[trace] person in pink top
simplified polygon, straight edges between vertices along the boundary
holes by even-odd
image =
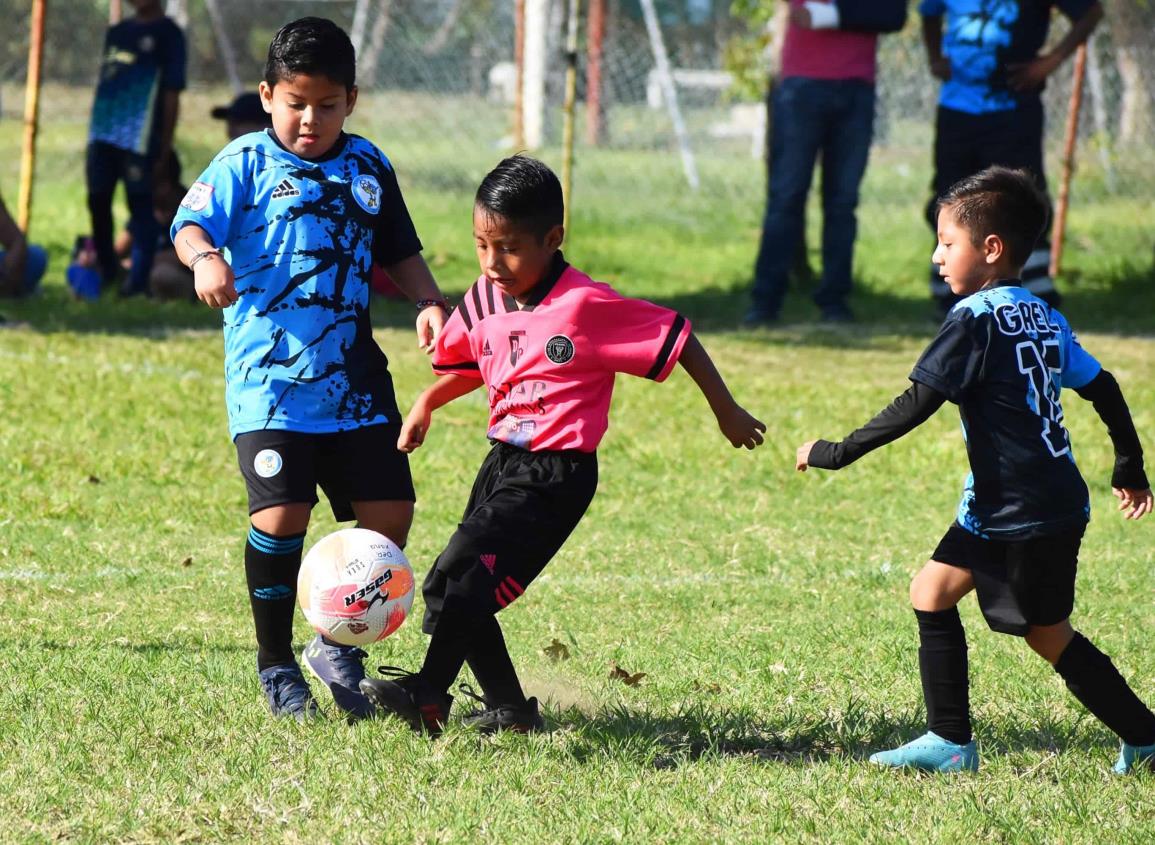
[[[564,236],[562,191],[556,175],[542,162],[519,154],[506,159],[485,177],[476,195],[473,218],[474,236],[482,273],[447,320],[433,354],[433,368],[440,378],[420,395],[403,424],[397,447],[407,453],[423,445],[436,409],[482,386],[489,395],[488,438],[494,443],[477,476],[461,523],[424,581],[425,614],[422,629],[432,637],[420,672],[381,666],[385,678],[361,680],[360,689],[379,708],[434,736],[444,728],[453,698],[447,692],[466,663],[483,690],[480,696],[461,685],[484,705],[463,720],[480,731],[534,731],[544,727],[536,699],[526,699],[494,615],[518,599],[566,541],[592,501],[598,478],[596,449],[606,431],[615,374],[624,373],[663,382],[679,362],[701,389],[724,435],[734,447],[754,448],[762,443],[765,426],[737,404],[684,316],[656,304],[626,297],[569,265],[559,250]]]
[[[805,205],[816,160],[822,163],[822,278],[814,297],[824,321],[847,322],[853,315],[846,301],[851,289],[851,273],[859,188],[865,169],[872,137],[878,33],[901,30],[906,18],[906,0],[790,0],[791,13],[782,52],[781,71],[772,92],[769,188],[759,251],[755,266],[751,307],[744,322],[754,326],[777,322],[803,228]]]

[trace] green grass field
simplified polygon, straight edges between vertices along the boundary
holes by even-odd
[[[0,842],[700,842],[837,841],[1150,842],[1155,836],[1151,777],[1113,778],[1115,738],[1075,704],[1053,672],[1018,640],[988,633],[971,599],[961,608],[971,644],[972,698],[983,765],[976,777],[919,777],[872,770],[865,756],[923,730],[914,627],[906,586],[951,520],[966,466],[956,415],[946,408],[918,431],[842,473],[793,473],[794,447],[807,438],[842,436],[894,397],[935,326],[923,297],[929,238],[919,216],[927,173],[884,151],[875,157],[861,208],[856,327],[834,332],[816,326],[803,291],[792,296],[784,329],[738,331],[761,210],[724,196],[684,197],[676,186],[641,195],[598,185],[575,204],[571,260],[627,292],[673,304],[689,315],[739,399],[769,425],[768,444],[756,453],[734,452],[717,432],[704,402],[681,370],[664,385],[622,378],[601,455],[602,487],[586,519],[528,596],[500,617],[529,692],[544,698],[553,730],[544,736],[481,738],[456,728],[434,743],[385,720],[349,727],[337,718],[306,726],[269,719],[258,688],[242,564],[246,501],[225,426],[219,317],[197,304],[70,300],[61,279],[71,237],[83,230],[82,127],[62,124],[46,134],[33,236],[49,245],[54,259],[42,297],[0,306],[0,512]],[[1155,426],[1155,293],[1147,201],[1105,199],[1073,210],[1065,309],[1085,345],[1117,374],[1148,445]],[[1096,513],[1085,542],[1075,624],[1112,656],[1143,697],[1155,702],[1155,617],[1151,612],[1154,525],[1119,520],[1109,497],[1110,442],[1090,406],[1071,396],[1065,410]],[[472,395],[445,409],[413,462],[420,503],[408,553],[421,576],[453,529],[486,446],[482,397]],[[409,146],[393,154],[432,264],[446,290],[460,293],[475,275],[468,225],[470,185],[404,177],[438,172],[434,155]],[[401,402],[409,402],[432,377],[410,331],[411,309],[377,302],[378,341],[389,353]],[[414,666],[426,641],[413,622],[372,652],[372,662]],[[452,166],[463,184],[491,163],[481,154]],[[216,124],[189,139],[185,156],[211,151]],[[308,543],[336,527],[322,503]],[[0,163],[0,188],[15,201],[14,164]],[[609,678],[613,665],[646,676],[634,687]],[[752,162],[718,165],[761,180]],[[556,638],[570,656],[555,662],[545,650]],[[0,141],[11,149],[16,129],[0,125]]]

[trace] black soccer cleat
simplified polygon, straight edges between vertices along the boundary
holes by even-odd
[[[432,737],[439,736],[444,729],[453,699],[450,695],[430,690],[419,674],[391,666],[381,666],[378,670],[386,679],[363,678],[359,683],[359,689],[383,714],[396,716],[406,722],[414,731],[423,732]]]
[[[529,698],[523,705],[503,704],[493,705],[484,697],[475,693],[467,684],[461,684],[458,689],[466,695],[480,702],[483,707],[464,716],[462,721],[465,726],[486,734],[508,731],[525,734],[545,731],[545,723],[539,711],[538,700],[534,697]]]

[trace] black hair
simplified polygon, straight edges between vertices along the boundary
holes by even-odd
[[[351,91],[355,85],[355,51],[347,33],[331,20],[315,17],[304,17],[286,24],[277,31],[270,44],[264,74],[265,82],[271,87],[282,81],[288,81],[300,74],[323,76]]]
[[[552,170],[541,161],[520,153],[504,159],[483,178],[475,197],[475,207],[493,215],[503,217],[515,225],[533,232],[541,240],[553,227],[564,224],[564,200],[560,182]]]
[[[1045,229],[1050,215],[1049,203],[1035,176],[1026,170],[993,166],[955,183],[937,202],[937,210],[950,209],[957,223],[968,230],[973,244],[978,247],[987,235],[994,234],[1002,239],[1009,259],[1018,269],[1024,265]]]

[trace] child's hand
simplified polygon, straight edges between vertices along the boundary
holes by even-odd
[[[1028,62],[1009,64],[1007,68],[1007,80],[1012,90],[1023,92],[1041,89],[1047,79],[1058,67],[1062,61],[1053,54],[1047,54],[1036,58]]]
[[[418,314],[416,325],[419,348],[428,354],[432,353],[436,345],[436,341],[442,330],[447,319],[447,309],[440,303],[424,307]]]
[[[810,455],[813,447],[817,441],[811,439],[796,449],[796,470],[800,472],[805,472],[809,466]]]
[[[225,308],[236,302],[238,296],[235,286],[235,278],[233,270],[227,261],[218,254],[209,256],[197,261],[193,269],[195,290],[198,298],[208,306],[214,308]]]
[[[717,417],[719,426],[722,432],[735,448],[744,447],[751,450],[763,443],[763,434],[766,430],[766,425],[755,418],[741,407],[735,403],[728,410]]]
[[[411,453],[422,445],[431,423],[431,413],[420,400],[413,407],[404,420],[397,444],[398,450],[407,453]]]
[[[1112,492],[1119,501],[1118,511],[1130,511],[1125,514],[1125,519],[1136,520],[1153,511],[1153,495],[1151,489],[1140,490],[1127,488],[1112,488]]]
[[[951,76],[951,70],[950,61],[944,56],[939,56],[929,61],[929,68],[932,76],[942,81],[948,81]]]

